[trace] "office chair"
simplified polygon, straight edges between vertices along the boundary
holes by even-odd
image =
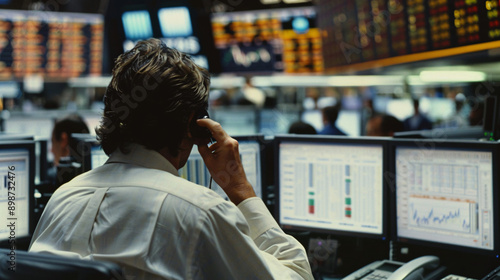
[[[10,249],[4,249],[0,248],[0,279],[5,280],[23,279],[52,280],[64,280],[68,279],[77,280],[89,279],[96,280],[121,280],[125,279],[119,266],[113,263],[97,261],[83,260],[47,254],[35,253],[29,253],[25,251],[15,250],[15,256],[12,255]],[[11,271],[13,267],[16,271]]]

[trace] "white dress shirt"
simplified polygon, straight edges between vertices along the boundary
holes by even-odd
[[[111,261],[122,266],[126,279],[313,279],[305,250],[299,242],[281,230],[260,198],[248,198],[237,206],[224,200],[213,191],[179,177],[173,165],[158,153],[138,145],[132,145],[129,153],[125,154],[117,150],[104,165],[81,175],[59,188],[52,196],[36,228],[29,251],[42,252],[85,259]]]

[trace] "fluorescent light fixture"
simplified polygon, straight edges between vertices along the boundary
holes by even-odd
[[[72,78],[68,80],[68,84],[69,86],[74,88],[83,87],[83,88],[88,87],[102,87],[104,88],[108,86],[111,81],[111,77],[109,76],[97,76],[93,77],[78,77]]]
[[[372,86],[395,85],[402,85],[404,80],[404,76],[394,75],[355,75],[351,76],[334,76],[329,78],[329,86],[336,86],[340,87],[345,86]]]
[[[409,85],[416,86],[422,85],[426,85],[429,83],[424,83],[426,82],[422,81],[419,75],[408,75],[407,77],[407,81]]]
[[[212,77],[211,80],[211,88],[225,88],[242,87],[245,83],[245,79],[244,77],[234,76],[221,76],[217,77]]]
[[[486,75],[484,72],[476,71],[421,71],[419,77],[422,82],[478,82],[486,80]]]
[[[255,86],[300,86],[309,87],[313,86],[320,87],[341,87],[372,86],[395,85],[402,85],[405,77],[397,75],[355,75],[349,76],[344,76],[263,76],[255,77],[251,80]]]
[[[302,3],[311,2],[311,0],[284,0],[282,1],[286,4],[291,4]]]
[[[281,2],[281,0],[260,0],[261,3],[265,5],[270,4],[276,4]]]

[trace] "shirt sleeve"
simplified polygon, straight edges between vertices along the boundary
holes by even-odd
[[[302,245],[294,238],[284,233],[273,218],[260,198],[250,198],[239,204],[237,208],[231,203],[223,203],[210,209],[206,218],[200,220],[201,226],[198,240],[192,255],[191,273],[192,279],[202,279],[206,278],[215,279],[313,279],[306,253]]]

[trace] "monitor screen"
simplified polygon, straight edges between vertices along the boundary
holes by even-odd
[[[159,9],[158,13],[158,17],[160,24],[161,30],[163,37],[183,37],[192,36],[193,32],[189,11],[187,7],[171,7]]]
[[[98,143],[93,143],[93,145],[91,147],[91,154],[90,152],[91,160],[91,169],[93,169],[103,165],[108,159],[109,158]]]
[[[386,205],[383,173],[385,169],[385,142],[379,139],[371,138],[362,139],[358,138],[306,136],[279,136],[275,138],[276,148],[278,196],[277,201],[277,216],[282,227],[286,229],[298,229],[351,235],[356,234],[379,238],[385,238],[386,233],[385,226]]]
[[[82,133],[72,133],[70,141],[70,146],[76,147],[72,154],[73,159],[77,164],[78,168],[78,173],[83,173],[98,167],[104,164],[108,159],[108,157],[102,149],[100,144],[97,139],[95,135]]]
[[[259,136],[241,136],[237,137],[234,137],[239,143],[240,158],[244,168],[247,179],[253,187],[257,196],[262,198],[262,157],[261,153],[262,149],[262,138]],[[194,146],[188,161],[184,167],[179,170],[179,175],[184,178],[194,183],[208,187],[211,185],[211,189],[213,190],[226,200],[228,200],[227,196],[218,184],[213,180],[200,155],[196,146]]]
[[[468,248],[493,253],[498,244],[495,244],[496,213],[495,206],[497,202],[494,178],[496,150],[497,145],[492,143],[444,141],[398,141],[393,144],[395,172],[396,194],[396,230],[398,240],[422,241],[437,244],[441,246]]]
[[[316,19],[316,12],[313,6],[292,8],[237,11],[229,11],[211,14],[211,20],[215,47],[219,53],[222,72],[270,72],[303,73],[319,73],[323,71],[322,43],[321,31],[317,28]]]
[[[149,38],[153,36],[153,32],[150,15],[147,10],[139,10],[137,11],[127,11],[122,14],[122,20],[125,36],[129,40],[136,40],[145,39]]]
[[[3,179],[3,184],[0,191],[0,219],[11,226],[6,226],[0,227],[0,242],[15,242],[17,239],[29,237],[31,233],[30,219],[32,218],[33,200],[34,166],[35,166],[34,145],[33,141],[20,141],[17,143],[0,143],[0,173]]]

